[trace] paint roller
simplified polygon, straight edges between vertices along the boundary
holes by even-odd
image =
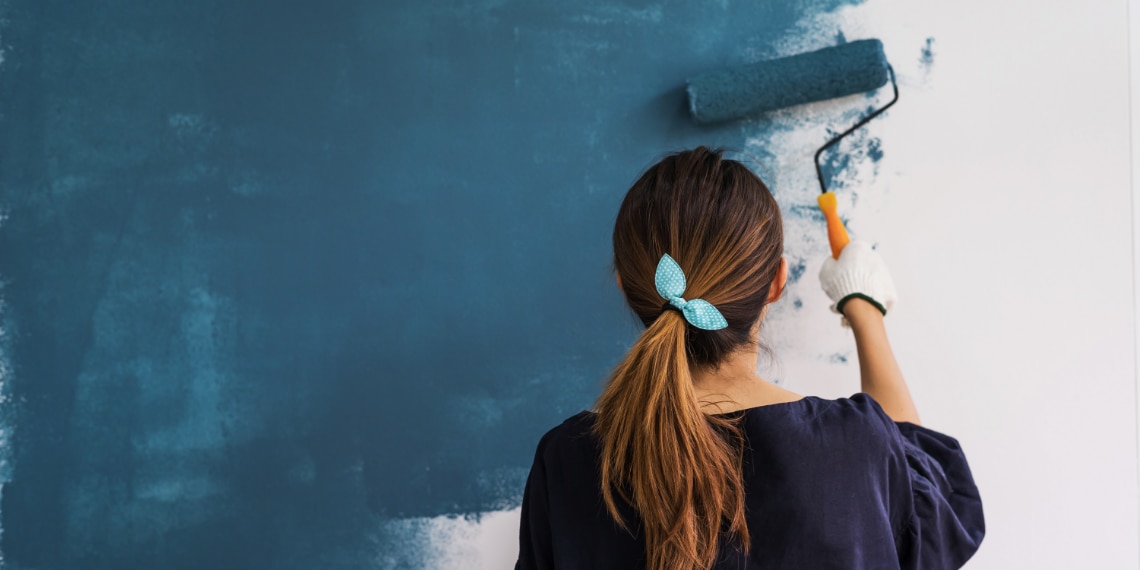
[[[816,170],[822,193],[817,201],[827,221],[829,241],[833,257],[837,258],[850,239],[838,214],[835,194],[827,190],[820,163],[823,152],[885,111],[899,99],[893,70],[885,59],[881,40],[865,39],[786,57],[701,74],[690,79],[687,88],[691,114],[696,122],[704,124],[718,123],[797,105],[836,98],[878,89],[890,81],[894,92],[893,98],[883,106],[871,112],[851,127],[835,136],[817,150],[814,157]]]

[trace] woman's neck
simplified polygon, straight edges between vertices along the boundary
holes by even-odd
[[[800,400],[802,396],[778,386],[760,377],[756,372],[758,360],[758,351],[740,351],[733,354],[715,369],[708,368],[695,371],[693,375],[694,390],[703,410],[707,413],[717,414],[730,412],[742,409]]]

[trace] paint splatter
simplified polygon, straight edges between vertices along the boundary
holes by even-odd
[[[789,264],[789,270],[788,283],[797,283],[803,275],[807,267],[805,258],[797,258],[794,263]]]
[[[934,63],[935,52],[934,51],[934,43],[935,39],[932,37],[927,37],[921,50],[919,62],[924,72],[929,72]]]
[[[848,361],[848,356],[844,354],[838,353],[833,353],[828,358],[828,362],[835,364],[846,364]]]

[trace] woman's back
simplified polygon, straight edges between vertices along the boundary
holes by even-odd
[[[742,472],[747,524],[752,543],[750,552],[742,553],[729,537],[724,537],[715,568],[802,568],[817,569],[958,568],[975,552],[984,532],[981,503],[962,452],[953,438],[909,423],[894,423],[868,394],[858,394],[850,398],[828,400],[813,397],[736,412],[745,441]],[[618,500],[629,530],[621,529],[607,511],[600,493],[598,441],[593,433],[595,414],[582,411],[548,432],[541,440],[525,493],[519,568],[619,569],[644,568],[645,548],[637,512],[626,501]]]
[[[518,569],[586,569],[708,570],[712,568],[925,568],[957,568],[973,554],[984,533],[981,505],[964,456],[953,439],[918,426],[919,414],[888,342],[883,319],[895,302],[894,283],[871,244],[855,239],[822,261],[820,283],[834,310],[852,330],[859,359],[861,394],[848,399],[799,398],[756,375],[762,327],[770,305],[781,300],[789,275],[779,206],[763,182],[745,166],[705,147],[668,155],[645,172],[631,187],[618,211],[613,231],[615,280],[631,310],[646,327],[613,370],[591,412],[575,416],[547,434],[541,441],[524,497]]]

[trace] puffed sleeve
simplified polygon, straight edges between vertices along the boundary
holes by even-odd
[[[957,440],[944,434],[908,422],[899,422],[897,426],[897,450],[904,460],[896,462],[901,472],[896,479],[900,488],[894,505],[900,526],[897,533],[900,568],[925,570],[958,569],[976,553],[985,533],[985,527],[981,499],[965,456]]]
[[[549,432],[539,443],[531,470],[525,486],[521,511],[519,556],[514,570],[549,570],[554,568],[549,519],[549,504],[547,494],[547,481],[544,457],[544,451],[550,435]]]

